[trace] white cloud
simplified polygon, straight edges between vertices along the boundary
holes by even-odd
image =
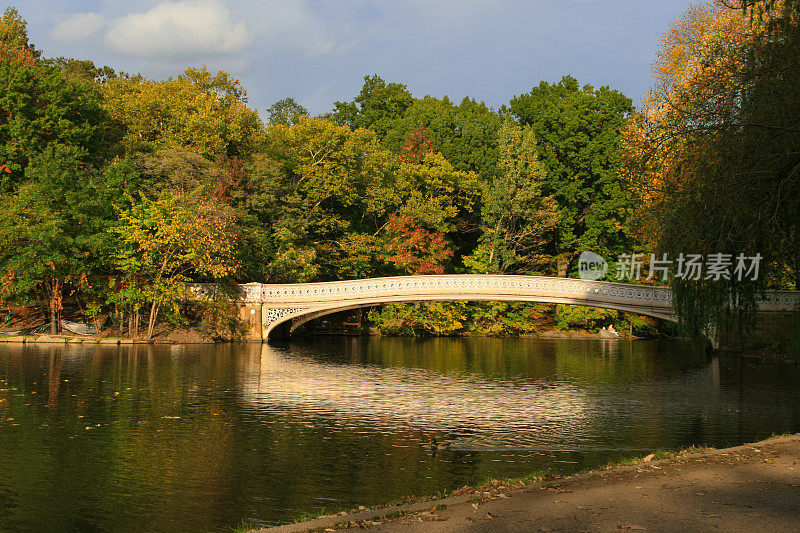
[[[57,24],[51,32],[51,36],[56,40],[69,43],[77,42],[91,37],[105,25],[105,20],[103,16],[92,12],[74,14]]]
[[[112,21],[105,36],[106,43],[115,50],[125,54],[149,58],[174,58],[195,56],[199,53],[208,54],[219,54],[239,51],[248,44],[250,39],[245,23],[232,20],[230,13],[225,5],[218,0],[185,0],[178,2],[164,2],[144,13],[132,13],[116,19]]]

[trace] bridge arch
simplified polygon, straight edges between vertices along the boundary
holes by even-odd
[[[272,285],[252,284],[245,286],[250,301],[257,299],[262,305],[262,339],[267,340],[278,329],[293,331],[306,322],[337,312],[392,303],[403,303],[433,301],[494,301],[547,303],[590,306],[630,312],[644,316],[673,321],[670,289],[662,287],[534,276],[485,275],[433,275],[429,276],[404,276],[347,281],[300,284]]]
[[[426,300],[408,299],[357,304],[317,310],[300,311],[283,317],[270,325],[269,333],[284,326],[289,322],[289,334],[293,333],[301,326],[313,320],[344,311],[369,308],[394,303],[415,303],[433,301],[494,301],[540,303],[561,303],[563,302],[536,300],[508,299],[498,299],[488,298],[484,299],[436,298],[424,299]],[[635,309],[630,309],[620,306],[594,305],[590,306],[629,312],[636,314],[673,322],[678,320],[672,315],[667,316],[657,313],[650,313]],[[587,305],[581,304],[569,303],[569,305]]]

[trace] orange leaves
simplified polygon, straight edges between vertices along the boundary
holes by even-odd
[[[2,300],[6,297],[12,293],[15,284],[17,279],[16,273],[10,266],[6,266],[6,270],[0,278],[0,300]]]
[[[452,257],[453,251],[441,232],[431,232],[420,226],[410,215],[392,215],[385,228],[389,261],[404,269],[409,274],[439,274],[444,273],[443,263]]]
[[[420,124],[410,133],[401,153],[400,158],[400,162],[421,163],[424,159],[426,154],[432,153],[436,151],[434,147],[433,142],[425,127]]]
[[[654,69],[656,84],[644,100],[644,106],[629,121],[622,134],[620,172],[638,200],[638,225],[642,236],[657,241],[661,229],[660,212],[669,198],[704,179],[697,171],[714,163],[717,156],[714,147],[721,118],[729,115],[733,103],[741,97],[740,72],[745,62],[743,51],[754,37],[754,30],[741,10],[728,7],[716,0],[691,7],[662,38]]]

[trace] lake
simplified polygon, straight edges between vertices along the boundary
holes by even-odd
[[[695,445],[728,446],[800,429],[800,369],[794,364],[766,364],[739,357],[711,357],[682,341],[650,340],[429,338],[425,339],[318,337],[277,344],[163,345],[104,346],[94,345],[0,345],[0,529],[11,531],[229,531],[244,519],[269,526],[326,509],[385,503],[407,495],[428,495],[497,477],[516,476],[539,470],[567,474],[627,457]]]

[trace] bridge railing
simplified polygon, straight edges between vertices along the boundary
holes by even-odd
[[[275,284],[250,283],[240,285],[243,303],[283,306],[294,305],[305,307],[363,300],[373,300],[382,298],[419,297],[466,299],[474,298],[484,300],[496,297],[504,299],[517,296],[527,299],[537,298],[562,300],[584,305],[612,303],[634,308],[644,307],[668,313],[672,311],[671,291],[668,287],[536,276],[462,274],[452,275],[402,276],[326,282]],[[764,311],[795,311],[800,309],[800,291],[767,291],[761,299],[760,309]],[[202,284],[187,284],[187,295],[197,297],[207,292],[209,286]]]

